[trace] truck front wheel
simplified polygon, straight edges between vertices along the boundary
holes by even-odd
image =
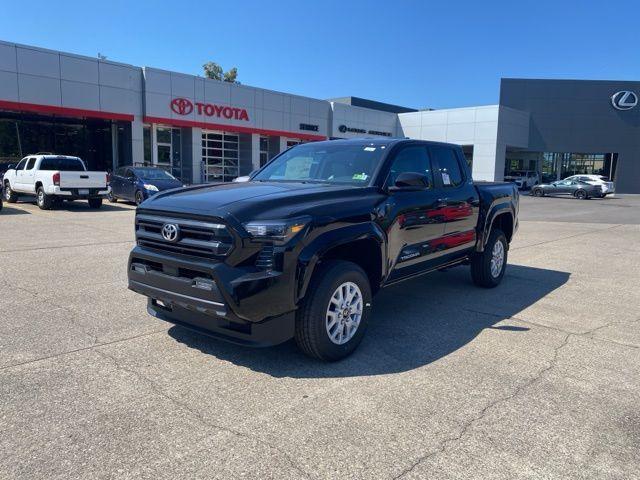
[[[6,181],[4,185],[4,199],[9,203],[16,203],[18,199],[18,194],[12,190],[9,181]]]
[[[473,280],[476,285],[487,288],[492,288],[498,286],[504,275],[506,269],[508,245],[504,233],[499,229],[496,228],[492,230],[487,243],[482,253],[476,253],[471,260],[471,275]]]
[[[48,210],[52,208],[53,204],[53,198],[45,193],[44,189],[41,185],[37,190],[37,204],[40,209],[44,210]]]
[[[372,295],[368,278],[364,271],[355,263],[335,260],[322,264],[314,275],[305,297],[296,315],[295,338],[298,347],[307,355],[326,361],[336,361],[350,355],[358,346],[364,335],[370,314]]]

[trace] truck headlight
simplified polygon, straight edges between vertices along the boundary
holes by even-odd
[[[154,185],[149,184],[145,184],[143,185],[146,190],[156,192],[158,191],[158,188]]]
[[[243,224],[244,228],[250,235],[253,239],[260,240],[275,241],[284,243],[288,241],[305,228],[310,219],[305,217],[287,220],[276,220],[254,221],[248,222]]]

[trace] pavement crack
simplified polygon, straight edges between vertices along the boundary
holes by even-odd
[[[519,386],[510,394],[497,399],[489,403],[480,410],[478,414],[464,423],[459,431],[457,435],[452,436],[442,441],[436,450],[429,453],[418,458],[410,465],[392,479],[395,480],[402,478],[414,471],[418,466],[433,457],[445,452],[448,446],[462,439],[473,425],[482,420],[491,409],[496,406],[507,402],[515,398],[525,390],[540,381],[543,375],[548,372],[556,366],[560,350],[564,348],[568,343],[570,338],[573,334],[567,333],[558,346],[554,348],[553,356],[547,365],[539,371],[528,381]]]
[[[116,344],[156,334],[166,332],[166,328],[158,330],[144,333],[121,339],[114,340],[109,342],[105,342],[89,346],[66,351],[55,354],[37,358],[23,362],[7,365],[0,367],[0,372],[14,368],[36,363],[47,360],[54,359],[64,356],[84,351],[93,350],[100,347]]]
[[[116,368],[129,374],[144,382],[156,393],[172,403],[176,406],[188,412],[200,422],[204,425],[217,430],[228,433],[240,438],[256,441],[262,445],[282,456],[291,467],[307,479],[311,478],[308,473],[301,468],[288,453],[258,436],[248,434],[244,432],[222,425],[212,422],[198,411],[179,399],[167,393],[155,382],[151,379],[137,371],[122,365],[117,358],[100,350],[95,352],[112,361]]]
[[[442,441],[436,450],[429,453],[418,458],[410,465],[392,479],[395,480],[402,478],[410,473],[421,464],[433,457],[442,453],[446,450],[447,446],[462,439],[472,426],[484,418],[490,409],[498,405],[508,402],[516,397],[529,387],[541,380],[542,376],[551,370],[556,366],[560,351],[568,344],[571,337],[585,337],[593,339],[633,348],[640,348],[634,345],[625,344],[618,342],[593,336],[594,333],[600,330],[613,325],[624,323],[620,321],[611,321],[585,332],[579,333],[564,330],[554,327],[539,324],[514,317],[508,317],[520,322],[559,332],[564,334],[562,341],[554,350],[553,355],[547,366],[542,369],[532,378],[518,387],[510,394],[497,399],[489,403],[480,410],[478,414],[464,423],[458,434],[448,438]],[[491,313],[465,309],[466,311],[498,317],[506,320],[505,316]]]

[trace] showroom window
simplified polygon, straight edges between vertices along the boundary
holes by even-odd
[[[238,134],[230,133],[219,131],[203,131],[202,136],[202,153],[204,182],[227,182],[231,181],[239,176],[239,139]]]
[[[259,140],[260,142],[259,146],[260,150],[259,152],[260,160],[260,166],[265,165],[269,160],[269,137],[261,136]]]
[[[151,139],[152,129],[151,125],[145,124],[143,127],[143,145],[144,159],[144,163],[150,165],[152,162],[152,144]]]

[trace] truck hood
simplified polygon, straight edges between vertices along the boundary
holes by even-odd
[[[158,194],[145,202],[141,209],[227,218],[231,216],[239,222],[256,220],[293,218],[302,215],[319,215],[323,217],[342,218],[346,214],[370,211],[373,203],[383,195],[374,188],[310,183],[266,182],[243,182],[206,185]]]

